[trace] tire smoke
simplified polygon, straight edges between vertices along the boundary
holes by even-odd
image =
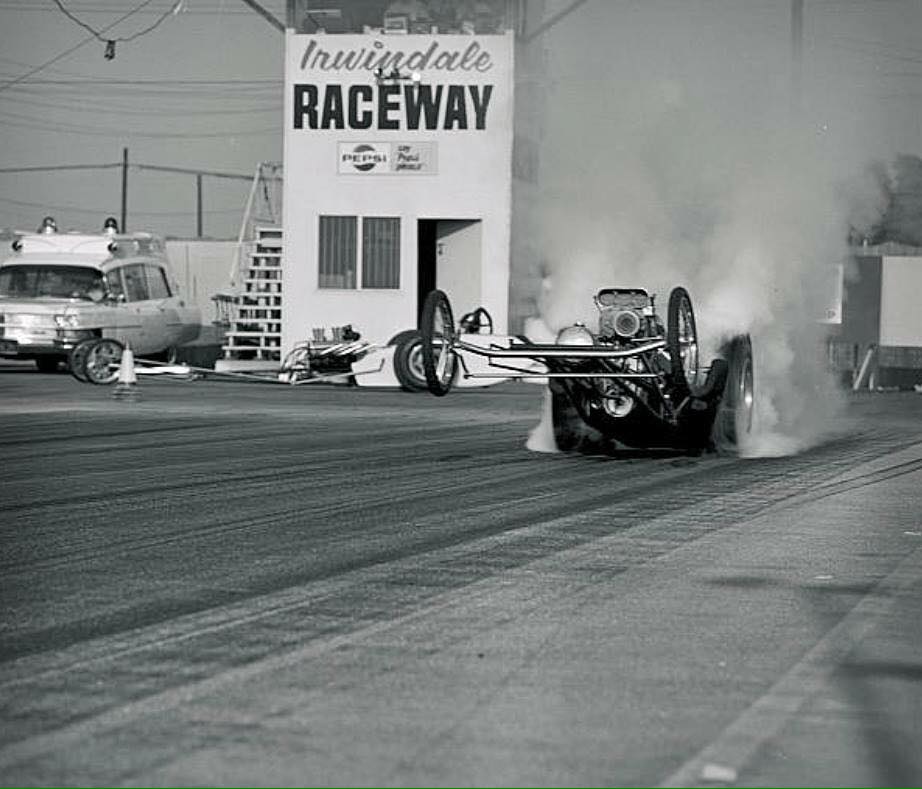
[[[844,397],[826,368],[825,327],[820,321],[835,294],[835,277],[847,255],[848,226],[877,219],[880,197],[872,180],[859,176],[872,156],[859,123],[832,127],[815,116],[844,118],[828,92],[807,112],[793,111],[789,74],[776,66],[791,59],[783,13],[767,34],[745,12],[752,4],[652,3],[598,5],[592,13],[577,15],[546,41],[548,78],[540,140],[540,178],[525,204],[544,256],[536,265],[538,312],[552,332],[579,319],[592,327],[598,322],[592,296],[600,286],[639,286],[657,294],[657,306],[663,316],[671,287],[682,285],[690,291],[696,315],[703,362],[708,363],[724,338],[748,331],[753,341],[757,408],[755,433],[742,451],[748,455],[781,455],[801,451],[827,436]],[[540,425],[529,439],[531,448],[542,448],[549,431]]]

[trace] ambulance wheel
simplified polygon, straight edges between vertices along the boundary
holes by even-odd
[[[82,372],[88,382],[101,385],[114,382],[118,376],[118,366],[121,360],[123,345],[114,339],[102,338],[93,342],[86,350],[83,362]]]
[[[88,382],[84,369],[86,353],[90,346],[96,342],[98,338],[93,337],[79,341],[70,352],[68,359],[68,365],[70,373],[78,380],[85,383]]]

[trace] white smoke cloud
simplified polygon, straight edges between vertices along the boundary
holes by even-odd
[[[552,45],[545,125],[541,138],[541,190],[537,203],[547,281],[539,311],[552,331],[575,320],[596,323],[592,294],[602,286],[642,286],[656,293],[663,313],[670,289],[680,284],[691,292],[704,356],[712,354],[721,338],[746,331],[753,337],[757,393],[757,434],[747,454],[783,454],[801,450],[823,437],[842,397],[825,368],[824,329],[818,322],[833,295],[833,274],[846,255],[848,222],[874,220],[880,201],[872,180],[859,178],[869,156],[847,131],[832,133],[807,113],[793,113],[787,71],[779,78],[776,65],[790,58],[786,37],[750,29],[744,34],[721,21],[720,4],[651,3],[643,8],[634,6],[623,29],[614,25],[617,3],[569,23],[569,31]],[[667,26],[656,29],[656,45],[644,33],[663,23],[662,8],[672,13]],[[721,49],[709,49],[702,37],[721,42]]]

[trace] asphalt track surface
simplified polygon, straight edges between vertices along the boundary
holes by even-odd
[[[794,457],[755,459],[634,452],[611,456],[534,454],[523,447],[540,411],[541,389],[524,383],[442,397],[350,388],[143,380],[136,402],[114,400],[110,389],[34,372],[26,365],[0,365],[0,606],[0,782],[4,785],[801,785],[920,785],[922,774],[922,396],[910,392],[851,395],[835,435]]]

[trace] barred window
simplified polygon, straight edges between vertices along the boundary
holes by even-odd
[[[353,216],[320,216],[319,235],[319,288],[356,289],[357,235],[357,218]]]
[[[375,217],[363,219],[362,262],[362,288],[396,289],[400,287],[400,218]]]
[[[327,216],[320,216],[319,237],[319,287],[333,289],[356,289],[360,280],[362,289],[396,289],[400,287],[400,219],[396,217],[365,217],[360,226],[356,216]],[[360,262],[357,253],[360,244],[362,253]],[[361,274],[356,270],[361,263]]]

